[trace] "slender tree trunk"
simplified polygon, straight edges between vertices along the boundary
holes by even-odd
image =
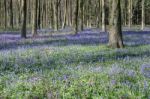
[[[124,25],[127,26],[127,7],[126,9],[127,5],[127,0],[125,0],[124,3],[125,3],[124,12],[123,11],[124,15]]]
[[[3,5],[3,2],[2,1],[0,1],[0,11],[2,13],[3,12],[3,6],[2,5]],[[0,20],[0,29],[4,25],[2,24],[3,23],[2,20]],[[0,14],[0,19],[2,19],[3,16],[5,16],[3,14]],[[5,1],[4,1],[5,2]]]
[[[34,0],[34,4],[33,13],[33,17],[32,30],[32,36],[34,36],[32,37],[37,36],[37,10],[38,4],[38,0]]]
[[[121,13],[120,0],[111,0],[112,2],[111,10],[112,8],[111,13],[110,23],[109,38],[109,46],[112,48],[123,48],[124,47],[123,43],[122,34],[121,19]]]
[[[60,1],[59,14],[59,19],[60,27],[63,28],[63,24],[62,17],[63,19],[62,14],[63,14],[62,11],[62,2]]]
[[[142,0],[142,25],[141,29],[144,30],[145,24],[145,0]]]
[[[79,10],[79,0],[76,0],[76,10],[75,17],[76,15],[75,20],[75,32],[77,35],[78,31],[78,27],[79,23],[78,25],[79,21],[78,23]]]
[[[68,0],[65,0],[65,6],[64,17],[63,28],[67,27],[65,26],[68,25],[67,22],[67,15],[68,3],[67,4]]]
[[[102,26],[102,20],[101,22],[102,18],[102,9],[101,4],[102,0],[99,0],[99,13],[101,14],[98,14],[98,19],[99,17],[98,24],[98,28],[101,28]]]
[[[12,0],[10,0],[10,23],[12,30],[14,26],[13,21],[13,4]]]
[[[23,23],[22,27],[21,36],[22,38],[26,38],[26,24],[27,12],[27,0],[24,0],[23,3]]]
[[[73,1],[71,0],[70,1],[70,26],[74,25],[73,24],[73,9],[72,5]]]
[[[59,28],[59,10],[60,0],[57,0],[56,5],[56,25],[58,31]]]
[[[102,0],[102,31],[106,31],[106,24],[105,19],[106,21],[105,17],[106,19],[105,12],[105,0]]]
[[[53,12],[53,21],[54,19],[53,23],[54,31],[57,31],[57,15],[56,12],[57,14],[56,9],[56,3],[58,3],[54,0],[52,0]]]
[[[85,29],[84,28],[84,2],[85,1],[81,0],[81,30]]]
[[[133,18],[132,11],[132,0],[128,0],[128,27],[131,28],[132,22],[132,16]]]
[[[53,1],[52,0],[50,1],[51,7],[51,26],[53,30],[55,27],[55,25],[54,22],[55,24],[54,19],[54,14],[53,5]]]
[[[41,0],[38,0],[38,29],[42,28],[41,27]]]
[[[5,16],[5,21],[4,26],[5,24],[5,30],[7,27],[7,4],[6,0],[4,0],[4,4]]]

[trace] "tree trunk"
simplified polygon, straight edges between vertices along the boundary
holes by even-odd
[[[77,35],[78,31],[78,25],[79,21],[78,23],[79,10],[79,0],[76,0],[76,7],[75,20],[75,32]]]
[[[23,23],[22,27],[21,36],[22,38],[26,38],[26,23],[27,11],[27,1],[25,0],[23,2]]]
[[[102,31],[106,31],[106,26],[105,17],[106,19],[105,12],[105,0],[102,0]]]
[[[6,0],[4,0],[4,4],[5,16],[5,24],[4,22],[5,26],[5,30],[7,27],[7,4]]]
[[[14,26],[12,25],[14,25],[13,22],[13,4],[12,0],[10,0],[10,23],[12,30]]]
[[[132,15],[133,17],[132,12],[132,0],[128,0],[128,27],[131,28],[132,22]]]
[[[38,0],[38,26],[37,26],[39,30],[41,27],[41,0]]]
[[[81,29],[83,32],[84,28],[84,2],[85,1],[81,0]]]
[[[53,10],[53,25],[54,31],[57,31],[57,14],[56,10],[57,2],[54,0],[52,0],[52,4],[53,8],[52,6]]]
[[[102,21],[102,7],[101,6],[102,0],[99,0],[99,12],[100,14],[98,16],[99,19],[98,24],[98,28],[101,28],[102,24],[101,19]]]
[[[57,31],[59,28],[59,11],[60,1],[62,0],[57,0],[56,5],[56,23]]]
[[[145,24],[145,0],[142,0],[142,25],[141,29],[144,30]]]
[[[67,24],[68,22],[67,21],[67,17],[68,13],[67,15],[68,11],[67,13],[68,5],[68,0],[65,0],[65,7],[64,16],[63,29],[67,26],[65,25],[69,25]]]
[[[110,23],[109,38],[109,46],[112,48],[123,48],[124,47],[123,43],[122,34],[121,19],[121,13],[120,0],[111,0],[112,2],[111,10],[112,8],[111,12],[110,16],[111,14]]]
[[[34,0],[34,4],[33,13],[33,17],[32,30],[32,36],[34,36],[32,37],[37,36],[37,10],[38,4],[38,0]]]

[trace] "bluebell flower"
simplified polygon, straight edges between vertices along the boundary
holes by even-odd
[[[141,69],[141,75],[142,73],[145,77],[150,78],[150,64],[143,64],[140,69]]]

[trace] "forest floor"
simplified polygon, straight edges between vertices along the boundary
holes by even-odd
[[[102,32],[98,29],[85,29],[85,30],[80,32],[76,35],[73,34],[71,29],[63,30],[53,33],[52,30],[46,29],[41,29],[43,30],[38,30],[38,36],[34,38],[33,39],[29,33],[27,36],[29,38],[25,39],[22,39],[20,36],[20,32],[18,31],[10,32],[12,31],[0,32],[0,50],[9,50],[20,48],[25,48],[48,46],[55,46],[53,47],[62,46],[79,45],[96,45],[107,44],[108,42],[108,34],[104,32]],[[134,45],[132,46],[134,46],[146,44],[150,44],[150,30],[146,29],[143,31],[130,31],[126,30],[123,32],[124,42],[126,46]],[[27,32],[30,33],[30,31]]]
[[[51,99],[88,99],[95,99],[99,98],[106,99],[150,99],[150,32],[148,29],[144,31],[123,31],[124,42],[126,46],[124,49],[111,49],[107,47],[108,39],[108,34],[100,31],[99,29],[86,29],[77,35],[72,34],[71,31],[62,30],[57,33],[50,34],[51,30],[42,30],[38,31],[40,36],[33,38],[29,34],[27,39],[21,39],[19,32],[1,32],[0,35],[0,98],[23,99],[23,98],[40,99],[46,98]]]

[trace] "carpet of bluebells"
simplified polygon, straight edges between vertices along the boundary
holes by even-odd
[[[107,47],[108,39],[108,34],[101,31],[97,29],[86,29],[77,35],[72,34],[68,29],[68,31],[62,30],[52,34],[50,30],[39,30],[39,37],[33,38],[29,34],[27,39],[21,39],[19,33],[20,32],[6,32],[0,33],[0,99],[66,99],[150,99],[150,31],[124,31],[123,34],[124,38],[124,42],[126,46],[124,49],[111,49]]]

